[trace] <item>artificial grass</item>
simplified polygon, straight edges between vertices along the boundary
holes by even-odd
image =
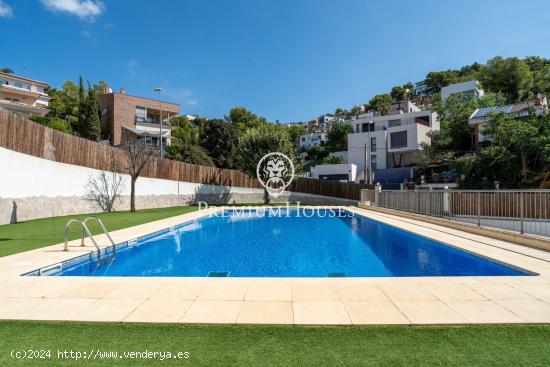
[[[97,213],[54,217],[32,220],[14,224],[0,225],[0,257],[34,249],[63,242],[65,234],[65,224],[71,218],[84,218],[90,215],[99,217],[103,222],[109,231],[113,231],[194,211],[198,210],[198,206],[186,206],[182,207],[174,207],[154,209],[140,210],[133,213],[128,211],[122,211],[107,213]],[[70,229],[70,240],[80,238],[81,234],[81,228],[76,225],[72,225]],[[102,232],[99,226],[94,222],[88,222],[92,234],[98,234]]]
[[[0,321],[0,365],[47,365],[66,366],[70,365],[97,366],[187,365],[196,366],[428,366],[550,366],[550,325],[537,326],[519,325],[515,326],[377,327],[309,327],[287,326],[225,326],[75,323],[18,321]],[[174,359],[161,361],[157,359],[128,359],[121,356],[122,352],[189,352],[189,359]],[[79,360],[58,359],[58,350],[64,350],[92,354],[97,350],[119,352],[116,359]],[[11,350],[51,350],[51,359],[15,360],[10,357]]]

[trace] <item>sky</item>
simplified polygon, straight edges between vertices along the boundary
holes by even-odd
[[[128,94],[154,98],[159,96],[152,89],[163,87],[162,99],[181,104],[181,114],[199,114],[210,118],[223,117],[233,106],[243,106],[271,121],[287,122],[308,120],[341,107],[350,109],[354,104],[365,103],[374,95],[387,92],[395,85],[423,80],[427,72],[459,67],[475,62],[485,62],[496,55],[521,57],[535,55],[550,58],[550,9],[547,1],[471,0],[395,1],[353,0],[15,0],[0,0],[0,67],[11,67],[17,74],[44,81],[57,88],[66,80],[78,81],[79,75],[93,83],[104,80],[116,91],[124,87]]]

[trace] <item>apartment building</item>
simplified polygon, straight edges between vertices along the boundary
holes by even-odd
[[[48,105],[51,98],[45,91],[50,86],[46,83],[8,73],[0,72],[0,107],[25,115],[29,117],[34,116],[42,116],[48,113]]]
[[[383,115],[372,113],[365,114],[354,120],[346,121],[353,127],[353,132],[348,135],[348,151],[347,162],[357,166],[357,180],[364,180],[369,177],[366,172],[370,173],[372,179],[374,171],[393,168],[414,166],[417,162],[416,153],[422,149],[421,144],[431,142],[428,132],[440,129],[437,113],[430,110],[421,110],[409,101],[399,113]]]
[[[140,143],[158,146],[161,138],[164,146],[170,145],[171,139],[171,131],[177,127],[170,126],[170,118],[178,114],[180,110],[179,104],[147,98],[127,95],[125,89],[120,89],[120,92],[116,93],[112,92],[107,85],[103,93],[98,97],[101,114],[102,131],[108,131],[110,143],[117,146],[127,141],[136,141]],[[160,122],[162,118],[163,124],[162,130],[160,127]]]

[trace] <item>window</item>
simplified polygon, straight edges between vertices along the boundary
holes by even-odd
[[[136,121],[146,121],[147,119],[147,109],[144,107],[142,107],[136,106],[136,112],[135,110],[136,117]]]
[[[23,88],[22,84],[20,82],[16,82],[12,85],[14,85],[14,87],[21,88]]]
[[[305,142],[306,138],[304,137],[302,137],[301,140],[303,142]]]
[[[376,137],[370,139],[371,152],[376,152],[377,147],[376,146]]]
[[[392,149],[397,148],[402,148],[407,147],[407,131],[402,131],[400,132],[390,133],[391,147]]]
[[[374,124],[364,123],[362,125],[362,132],[367,132],[369,128],[369,124],[370,126],[370,131],[374,131]]]
[[[371,170],[373,171],[377,169],[377,156],[375,155],[371,155]]]
[[[399,119],[395,119],[393,120],[389,120],[388,125],[391,129],[391,127],[401,126],[401,120]]]

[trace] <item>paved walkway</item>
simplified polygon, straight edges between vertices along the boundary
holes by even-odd
[[[70,252],[63,252],[61,244],[0,258],[0,319],[77,320],[81,321],[136,322],[279,324],[465,324],[488,323],[550,323],[550,253],[524,247],[415,220],[353,208],[349,209],[388,224],[396,226],[502,262],[538,273],[538,276],[514,277],[422,277],[400,278],[157,278],[135,277],[24,277],[20,274],[65,260],[94,249],[88,244],[86,248],[79,247],[79,241],[70,242]],[[208,214],[195,212],[111,233],[117,243]],[[109,241],[103,236],[98,236],[99,242],[105,247]]]

